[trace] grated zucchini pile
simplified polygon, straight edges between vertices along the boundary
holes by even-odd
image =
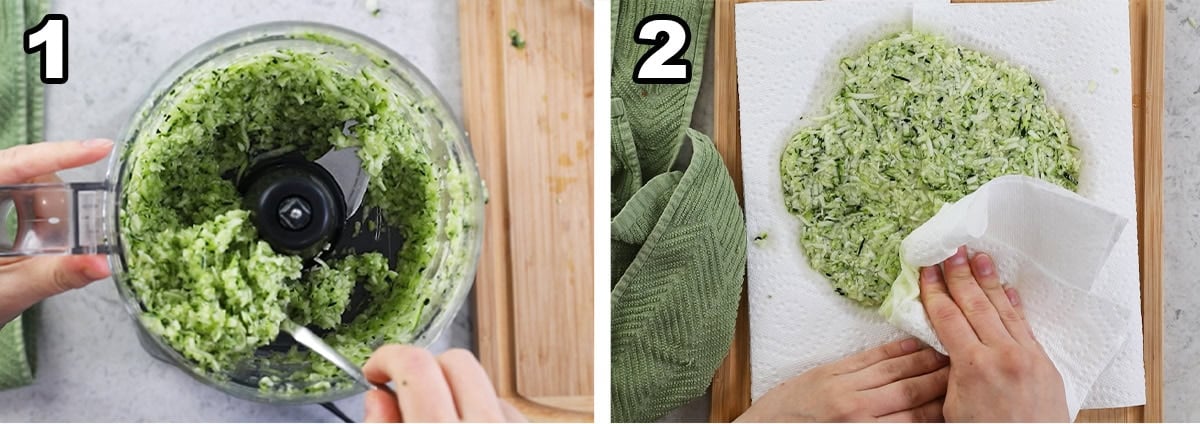
[[[813,269],[827,277],[837,293],[870,308],[881,304],[900,270],[899,249],[902,238],[935,214],[943,203],[954,202],[997,176],[1018,173],[1046,180],[1075,191],[1081,166],[1063,118],[1047,104],[1044,91],[1028,72],[968,49],[952,45],[938,36],[916,32],[903,32],[873,44],[858,54],[839,62],[843,84],[819,116],[793,136],[783,151],[780,164],[785,206],[804,223],[800,242]]]
[[[220,379],[234,370],[240,361],[270,360],[251,356],[278,335],[281,321],[289,316],[298,323],[332,330],[325,340],[360,365],[379,342],[408,342],[430,297],[446,288],[421,280],[437,249],[440,179],[449,178],[431,161],[421,130],[408,121],[419,114],[421,99],[408,99],[397,94],[372,72],[344,72],[350,65],[317,52],[278,50],[240,57],[230,63],[192,72],[178,88],[167,94],[163,111],[125,152],[130,167],[123,185],[120,224],[126,252],[128,282],[144,308],[141,322],[194,364],[197,371]],[[363,207],[379,208],[387,221],[403,229],[405,241],[393,270],[379,253],[353,255],[304,274],[300,258],[276,253],[259,237],[233,183],[222,176],[246,168],[255,156],[282,148],[295,149],[313,161],[331,149],[356,146],[370,180]],[[316,383],[300,388],[269,378],[259,384],[265,391],[326,390],[341,373],[314,355],[310,374],[287,377]],[[363,282],[371,295],[368,308],[347,325],[339,322],[353,286]],[[343,131],[348,121],[355,121],[353,134]],[[282,360],[307,354],[280,354]]]

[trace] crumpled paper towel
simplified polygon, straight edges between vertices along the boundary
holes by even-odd
[[[944,205],[938,213],[907,236],[901,244],[902,271],[880,310],[889,322],[946,354],[931,326],[919,297],[918,274],[920,267],[937,265],[952,256],[960,246],[966,246],[969,253],[986,252],[994,261],[1002,281],[1019,290],[1025,315],[1037,337],[1063,378],[1070,415],[1074,418],[1096,379],[1112,360],[1129,335],[1125,323],[1136,312],[1088,293],[1128,220],[1056,185],[1026,176],[1013,175],[997,178],[956,202]]]
[[[944,4],[918,3],[914,10],[914,28],[947,35],[952,40],[1023,66],[1042,83],[1049,100],[1066,118],[1082,161],[1079,194],[1136,223],[1136,199],[1134,190],[1128,2],[1121,0],[1055,0],[1034,3],[980,4]],[[1083,408],[1119,407],[1145,404],[1145,379],[1141,318],[1135,315],[1128,322],[1130,335],[1121,351],[1095,384]],[[1141,302],[1136,225],[1127,225],[1090,293],[1140,312]]]
[[[810,268],[799,244],[800,222],[784,208],[779,169],[780,155],[789,138],[806,122],[801,117],[817,115],[839,83],[837,61],[890,34],[916,27],[1025,68],[1042,83],[1051,104],[1065,116],[1082,162],[1078,194],[1132,222],[1137,222],[1133,174],[1128,4],[1118,0],[1058,0],[1021,4],[952,4],[939,0],[894,1],[829,0],[790,2],[753,2],[735,6],[743,175],[748,237],[769,234],[766,241],[750,244],[748,251],[752,396],[757,399],[770,388],[813,367],[906,335],[875,313],[836,295],[824,277]],[[1083,408],[1131,406],[1145,403],[1141,324],[1136,314],[1127,320],[1128,335],[1119,353],[1094,384]],[[1136,225],[1126,225],[1089,293],[1134,311],[1141,308]]]

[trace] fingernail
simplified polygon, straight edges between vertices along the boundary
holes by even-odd
[[[1015,288],[1005,288],[1005,293],[1009,300],[1011,305],[1015,306],[1019,306],[1021,302],[1020,301],[1020,297]]]
[[[994,263],[988,255],[979,252],[973,259],[975,271],[981,275],[979,276],[991,276],[994,272]]]
[[[921,279],[923,282],[930,283],[937,282],[940,276],[938,268],[935,266],[928,267],[921,268]]]
[[[911,339],[902,340],[901,345],[902,351],[909,353],[919,350],[920,346],[919,342],[915,339]]]
[[[965,246],[959,248],[953,256],[946,261],[950,263],[956,265],[961,265],[967,262],[966,250]]]
[[[935,350],[934,353],[940,363],[944,364],[949,362],[949,357],[940,353]]]
[[[111,147],[114,143],[112,140],[106,139],[90,139],[83,142],[83,146],[91,148],[96,148],[103,147],[107,148]]]

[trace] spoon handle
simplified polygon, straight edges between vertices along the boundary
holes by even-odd
[[[388,386],[382,384],[377,385],[367,380],[359,367],[323,341],[320,337],[305,327],[297,324],[289,319],[282,323],[281,329],[289,333],[299,343],[307,347],[331,362],[357,382],[368,389],[379,389],[392,392]]]

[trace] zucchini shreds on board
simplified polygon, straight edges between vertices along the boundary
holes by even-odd
[[[515,29],[510,29],[508,33],[508,38],[509,36],[511,46],[519,50],[524,49],[526,45],[526,43],[519,32]]]
[[[780,161],[785,207],[802,222],[801,243],[811,267],[829,279],[836,293],[871,307],[880,305],[900,269],[899,246],[905,236],[936,213],[943,203],[955,201],[997,176],[1023,173],[1075,190],[1080,166],[1063,117],[1046,104],[1046,95],[1035,79],[1023,70],[932,35],[916,32],[903,32],[873,44],[839,62],[842,86],[806,128],[799,129],[784,150]]]

